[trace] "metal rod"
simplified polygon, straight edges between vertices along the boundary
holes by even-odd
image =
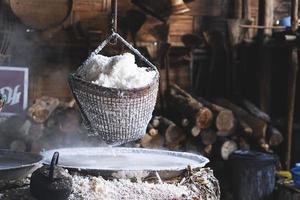
[[[112,0],[111,11],[111,29],[112,33],[117,32],[118,22],[117,20],[118,16],[118,9],[117,11],[118,4],[117,0]]]

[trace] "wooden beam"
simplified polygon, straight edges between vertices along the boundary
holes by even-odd
[[[283,30],[287,28],[284,26],[267,26],[253,25],[245,25],[241,24],[241,25],[238,26],[242,28],[258,29],[279,29]]]

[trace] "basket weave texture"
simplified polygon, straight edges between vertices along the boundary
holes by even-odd
[[[151,63],[137,50],[133,47],[118,34],[114,33],[100,44],[83,65],[78,68],[77,71],[69,76],[69,84],[76,101],[79,107],[86,126],[90,136],[95,136],[107,143],[111,145],[116,145],[139,139],[145,135],[147,126],[152,116],[156,101],[159,82],[159,74],[157,68]],[[114,39],[118,40],[130,49],[139,59],[145,63],[150,70],[154,70],[156,73],[155,79],[150,84],[145,87],[136,89],[120,89],[108,88],[97,85],[85,80],[82,76],[82,73],[85,65],[92,56],[97,54]]]
[[[100,44],[83,65],[79,67],[75,73],[70,74],[69,79],[69,84],[76,101],[79,106],[81,113],[90,136],[95,136],[102,140],[108,144],[115,145],[124,143],[142,138],[145,135],[147,126],[152,116],[156,101],[159,83],[159,74],[157,68],[150,62],[137,50],[132,46],[117,33],[113,33],[105,40]],[[107,45],[116,39],[118,40],[136,55],[140,61],[144,62],[150,70],[156,71],[156,75],[153,81],[145,87],[136,89],[122,89],[106,88],[92,83],[83,79],[82,73],[86,64],[93,56],[97,54]]]
[[[75,74],[71,74],[69,78],[69,83],[74,96],[79,106],[87,128],[89,131],[89,135],[98,136],[108,144],[120,144],[142,138],[146,132],[146,128],[152,116],[156,101],[158,89],[158,75],[153,83],[146,87],[138,89],[126,90],[122,90],[110,88],[106,88],[89,82],[82,79]]]

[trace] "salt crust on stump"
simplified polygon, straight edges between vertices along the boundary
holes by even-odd
[[[184,178],[180,177],[170,180],[162,180],[166,183],[132,182],[128,179],[110,180],[105,180],[101,177],[97,177],[76,175],[72,175],[73,187],[73,192],[68,200],[79,200],[83,199],[92,200],[117,200],[121,199],[126,200],[141,200],[139,199],[156,200],[160,199],[169,200],[177,199],[210,200],[220,200],[220,190],[218,181],[213,175],[213,171],[207,168],[203,168],[198,171],[195,171],[190,175]],[[15,199],[30,200],[36,200],[31,196],[29,188],[25,180],[23,188],[22,186],[5,191],[2,190],[0,185],[0,200],[11,200]],[[7,184],[4,185],[7,189]]]

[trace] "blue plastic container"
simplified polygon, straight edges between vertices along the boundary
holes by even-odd
[[[293,179],[295,187],[300,188],[300,163],[297,163],[295,167],[290,170],[292,174]]]
[[[291,27],[291,17],[289,16],[287,17],[285,17],[279,20],[279,25],[287,27]]]

